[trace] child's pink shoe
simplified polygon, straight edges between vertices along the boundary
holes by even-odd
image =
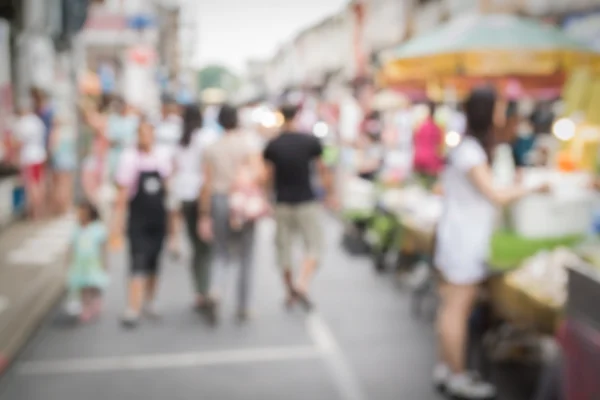
[[[94,300],[91,305],[92,317],[93,318],[97,318],[101,315],[102,309],[102,300],[98,298],[99,299]]]
[[[91,321],[93,317],[93,315],[91,307],[85,307],[83,311],[81,313],[79,317],[79,321],[82,323],[87,323]]]

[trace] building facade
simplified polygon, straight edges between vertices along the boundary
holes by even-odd
[[[405,0],[356,0],[336,14],[304,30],[291,41],[282,46],[270,61],[265,71],[268,91],[273,94],[279,93],[286,88],[317,85],[333,75],[339,80],[349,80],[361,74],[361,58],[367,56],[369,66],[376,68],[378,55],[412,37],[426,33],[448,20],[469,13],[485,13],[510,12],[541,19],[562,26],[573,36],[600,48],[600,0]],[[359,4],[362,15],[358,19],[355,10]]]

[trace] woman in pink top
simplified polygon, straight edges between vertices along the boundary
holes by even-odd
[[[171,173],[171,159],[154,146],[154,128],[143,118],[138,127],[137,147],[128,149],[122,153],[116,173],[116,181],[118,188],[115,228],[127,234],[130,252],[130,274],[128,306],[122,322],[128,327],[136,327],[142,311],[153,318],[157,316],[153,303],[159,269],[159,258],[163,243],[168,233],[172,235],[172,228],[165,204],[167,196],[167,181]]]
[[[429,115],[417,130],[414,136],[414,154],[413,167],[415,174],[425,179],[427,184],[433,183],[443,168],[442,148],[443,144],[443,132],[436,123],[434,119],[435,113],[435,104],[430,102],[429,107],[430,111]]]

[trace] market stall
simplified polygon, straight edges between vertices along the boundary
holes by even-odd
[[[492,15],[469,15],[455,19],[438,29],[409,41],[387,55],[379,80],[389,85],[401,85],[405,82],[412,83],[437,81],[442,88],[453,87],[461,96],[483,81],[495,84],[500,87],[505,87],[508,81],[520,83],[525,93],[538,92],[543,89],[550,90],[560,89],[564,82],[564,77],[574,68],[586,65],[598,69],[600,56],[584,45],[574,40],[559,29],[534,20],[512,15]]]

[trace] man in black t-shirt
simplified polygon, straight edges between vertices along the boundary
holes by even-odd
[[[319,140],[311,134],[295,132],[294,121],[299,108],[292,106],[286,106],[281,109],[285,122],[280,135],[269,142],[264,151],[264,157],[276,195],[275,217],[277,226],[276,243],[279,265],[284,273],[284,281],[289,295],[286,304],[290,307],[299,300],[307,309],[313,307],[307,296],[309,284],[318,264],[322,243],[322,236],[320,223],[321,211],[311,180],[311,167],[315,165],[320,176],[320,180],[326,191],[326,201],[331,206],[335,205],[332,187],[333,180],[330,172],[321,159],[323,149]],[[297,232],[302,237],[306,251],[299,280],[295,284],[292,271],[292,253],[293,239]]]

